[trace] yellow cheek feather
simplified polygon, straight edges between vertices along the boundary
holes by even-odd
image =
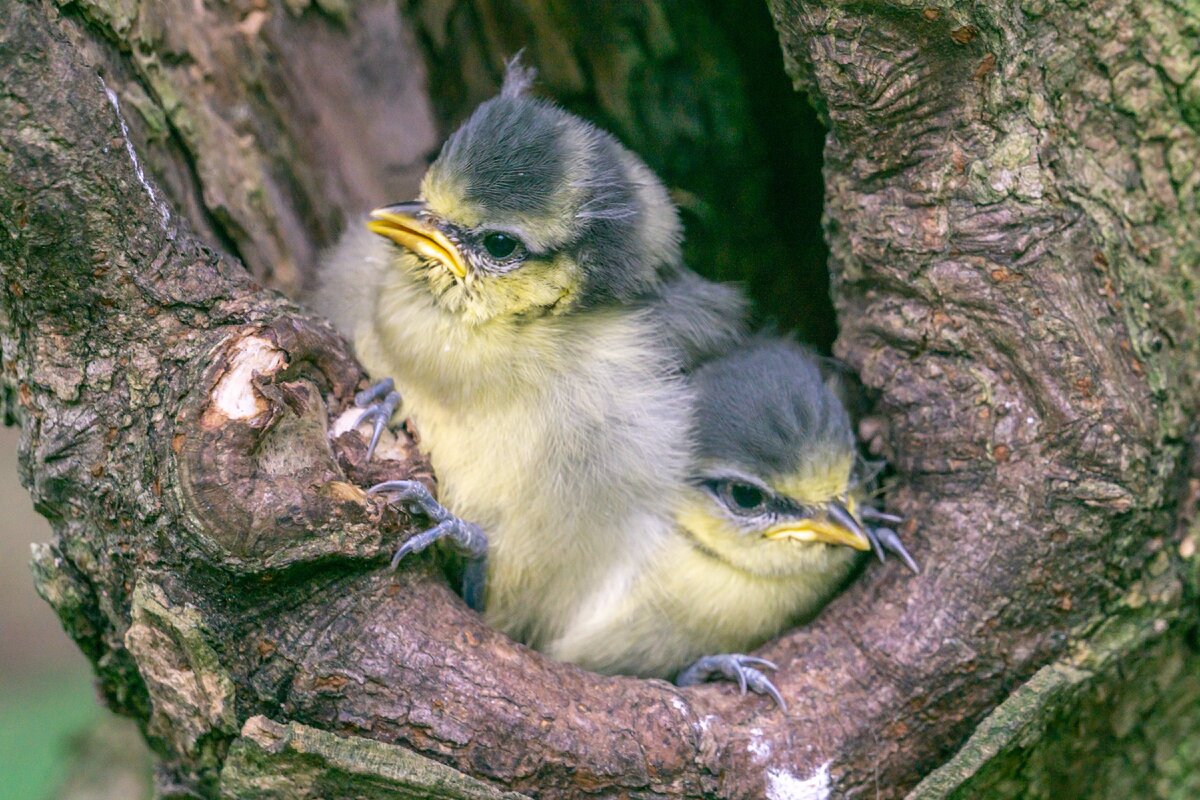
[[[818,519],[797,521],[780,520],[773,526],[756,529],[743,528],[720,509],[713,498],[702,492],[696,492],[676,511],[676,523],[699,548],[715,556],[729,567],[759,576],[781,578],[816,573],[843,574],[842,569],[852,563],[858,550],[869,549],[869,543],[863,538],[831,522]],[[814,481],[811,476],[804,480],[791,482],[791,490],[801,488],[809,499],[802,500],[794,494],[789,495],[795,499],[817,505],[840,495],[847,489],[851,459],[838,460],[846,469],[832,473],[843,477]]]
[[[546,310],[554,314],[562,313],[571,307],[581,285],[581,277],[578,267],[571,259],[561,255],[551,260],[532,260],[503,275],[481,277],[481,292],[480,303],[485,303],[494,317],[503,314],[518,315],[537,310]]]
[[[729,547],[729,542],[745,536],[726,520],[714,515],[711,508],[714,501],[707,497],[701,497],[684,504],[676,514],[677,524],[691,535],[694,540],[705,548],[716,553],[721,553]]]

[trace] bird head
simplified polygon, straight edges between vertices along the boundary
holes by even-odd
[[[857,553],[872,547],[856,510],[854,472],[856,453],[848,412],[823,378],[814,357],[796,343],[780,339],[760,338],[698,369],[693,379],[697,392],[697,461],[688,500],[683,504],[679,521],[698,546],[737,568],[755,575],[782,577],[818,573],[836,581],[842,579]]]
[[[528,94],[532,73],[512,60],[500,95],[482,104],[448,140],[423,179],[419,200],[376,209],[367,228],[389,241],[391,261],[400,272],[428,288],[438,305],[472,323],[564,313],[633,298],[655,285],[662,271],[679,264],[681,231],[677,213],[663,185],[643,163],[612,136],[552,104]]]

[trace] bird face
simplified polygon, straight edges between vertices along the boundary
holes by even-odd
[[[811,571],[825,572],[852,559],[855,551],[870,551],[871,545],[861,521],[856,514],[850,479],[852,460],[848,455],[810,462],[809,467],[819,465],[819,470],[768,480],[731,468],[715,468],[694,479],[694,490],[678,521],[699,546],[734,567],[756,575],[783,577]]]
[[[439,306],[473,324],[483,323],[497,319],[562,313],[575,307],[582,285],[579,267],[569,253],[551,251],[533,252],[528,242],[536,241],[528,225],[464,224],[461,216],[423,201],[415,201],[374,210],[367,228],[399,245],[391,251],[391,263],[409,279],[425,285]]]
[[[392,262],[399,271],[426,287],[440,307],[473,323],[561,314],[610,302],[630,300],[655,284],[661,271],[678,263],[680,230],[676,212],[664,188],[645,165],[609,135],[561,109],[525,94],[527,75],[512,66],[501,95],[481,105],[449,139],[423,179],[420,200],[374,210],[367,228],[390,241]]]
[[[857,551],[871,550],[871,543],[855,508],[853,475],[856,453],[847,411],[822,376],[815,358],[800,346],[780,338],[758,338],[699,368],[695,373],[697,458],[691,481],[693,490],[678,521],[699,546],[739,569],[758,575],[784,576],[807,572],[842,577],[837,567],[848,565]]]

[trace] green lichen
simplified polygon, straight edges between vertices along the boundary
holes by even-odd
[[[148,139],[152,141],[163,141],[169,136],[169,128],[166,115],[161,106],[148,96],[138,83],[129,83],[124,86],[122,91],[124,103],[138,111],[146,126],[146,134]]]
[[[969,186],[975,201],[985,205],[999,202],[1011,196],[1024,200],[1036,200],[1042,198],[1044,191],[1041,170],[1036,157],[1036,139],[1032,129],[1021,128],[1010,132],[996,143],[985,159],[973,162],[968,169]]]
[[[187,760],[185,771],[202,785],[212,785],[223,760],[228,743],[239,730],[235,704],[235,684],[209,642],[205,624],[198,609],[170,600],[162,587],[147,580],[139,580],[133,592],[132,623],[125,636],[125,645],[135,660],[150,697],[150,712],[145,733],[161,752],[183,755]]]
[[[139,17],[141,9],[141,0],[80,0],[78,5],[89,19],[107,28],[119,40],[125,39],[133,28]]]
[[[1179,800],[1200,796],[1200,655],[1190,643],[1195,632],[1190,623],[1181,620],[1172,626],[1151,604],[1108,619],[1066,659],[1041,669],[981,723],[955,757],[928,776],[907,796],[907,800],[1047,800],[1064,797],[1086,797],[1097,800]]]
[[[519,800],[525,796],[504,791],[401,747],[359,738],[345,738],[294,722],[284,725],[261,716],[249,718],[240,736],[232,745],[220,781],[221,796],[233,800],[318,800],[322,798],[356,798],[360,800],[390,800],[397,797],[437,800]]]

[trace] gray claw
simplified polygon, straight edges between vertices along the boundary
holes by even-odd
[[[387,493],[393,496],[389,502],[405,503],[413,510],[425,516],[435,523],[432,527],[408,539],[395,553],[390,565],[394,570],[404,557],[422,551],[437,541],[445,541],[457,551],[470,559],[483,559],[486,555],[488,542],[486,536],[478,525],[464,521],[451,513],[436,501],[424,485],[416,481],[388,481],[373,486],[368,490],[368,494]]]
[[[381,435],[401,401],[400,394],[394,390],[394,383],[391,378],[387,378],[356,394],[354,403],[365,410],[355,423],[355,428],[369,420],[373,422],[373,429],[367,452],[367,462],[371,460]]]
[[[890,527],[868,525],[865,531],[875,553],[881,562],[885,562],[886,556],[885,551],[890,552],[900,557],[908,568],[915,574],[920,574],[920,568],[904,546],[896,531]],[[891,524],[898,524],[904,521],[902,517],[886,513],[870,506],[863,506],[858,509],[858,515],[862,520],[870,522],[885,522]]]
[[[872,542],[878,541],[882,547],[900,557],[911,571],[915,574],[920,574],[919,566],[905,548],[896,531],[886,527],[877,527],[872,529]]]
[[[715,678],[737,681],[742,695],[749,689],[757,694],[765,694],[771,696],[781,710],[786,712],[787,706],[782,696],[772,682],[758,667],[771,670],[777,670],[777,665],[765,659],[739,654],[724,654],[702,657],[678,675],[675,683],[680,686],[690,686]]]
[[[871,544],[873,551],[881,563],[886,563],[886,556],[881,544],[876,533],[877,529],[869,527],[866,530],[867,538]]]
[[[441,539],[448,538],[453,538],[455,534],[452,530],[454,520],[447,520],[437,524],[433,527],[411,537],[396,551],[391,560],[390,567],[394,571],[406,556],[419,553]]]
[[[902,517],[884,512],[869,506],[864,506],[859,509],[859,515],[864,521],[879,522],[884,522],[892,524],[898,524],[904,521]]]
[[[385,378],[373,384],[363,391],[359,392],[355,395],[355,404],[359,407],[365,408],[375,402],[392,392],[395,388],[393,379],[389,378]]]
[[[422,514],[435,522],[439,522],[453,515],[435,500],[425,485],[418,481],[408,480],[394,480],[380,483],[368,488],[368,494],[378,494],[385,493],[391,495],[389,502],[407,504],[410,509]]]

